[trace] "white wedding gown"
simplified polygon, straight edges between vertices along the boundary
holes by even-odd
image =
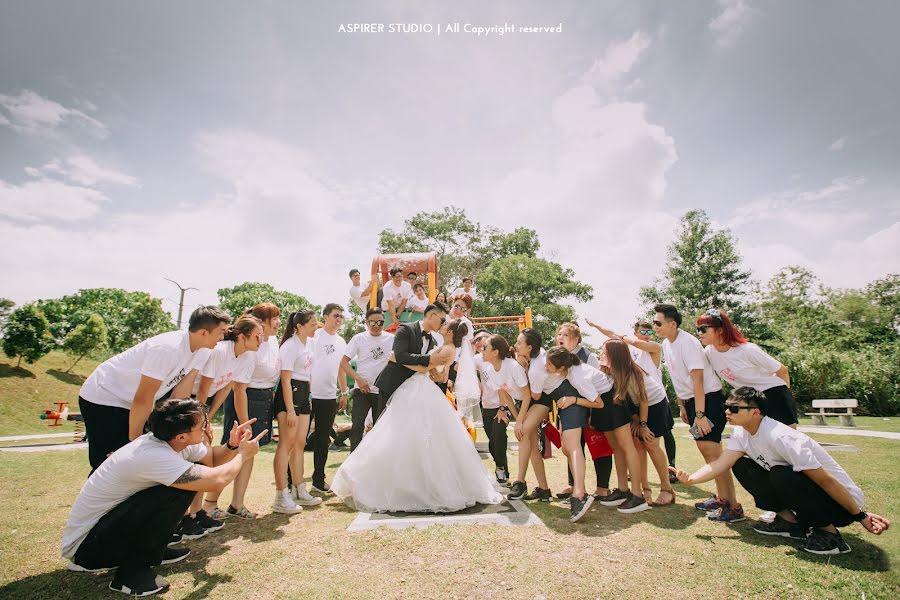
[[[426,374],[414,374],[395,391],[388,406],[376,424],[339,468],[332,481],[331,489],[346,505],[363,512],[455,512],[477,504],[497,504],[504,501],[504,496],[497,492],[458,414],[441,391]]]

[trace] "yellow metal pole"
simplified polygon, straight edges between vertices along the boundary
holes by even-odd
[[[434,272],[428,272],[427,276],[428,288],[428,293],[429,303],[434,303],[437,293],[436,277]]]
[[[375,308],[377,304],[377,294],[378,286],[376,277],[372,277],[372,284],[369,303],[369,308]]]
[[[526,307],[525,310],[525,327],[530,328],[533,326],[532,317],[532,310],[530,307]]]

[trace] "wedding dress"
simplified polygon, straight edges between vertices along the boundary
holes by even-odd
[[[395,391],[388,406],[376,424],[344,462],[333,478],[331,489],[348,506],[363,512],[456,512],[476,504],[497,504],[504,501],[504,496],[497,492],[457,412],[434,382],[425,374],[414,374]]]

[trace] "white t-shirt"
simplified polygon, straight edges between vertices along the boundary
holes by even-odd
[[[266,389],[274,387],[279,380],[281,368],[281,362],[278,342],[275,335],[271,335],[266,341],[262,342],[259,349],[256,353],[256,363],[249,386],[250,388],[259,389]]]
[[[425,308],[428,306],[429,302],[427,295],[420,300],[417,296],[414,295],[408,300],[407,307],[410,310],[414,310],[420,312],[424,312]]]
[[[593,401],[600,395],[611,390],[613,386],[610,378],[604,373],[598,369],[586,363],[581,364],[570,367],[566,378],[579,393],[581,397]]]
[[[764,391],[771,388],[785,385],[785,381],[773,374],[783,366],[780,362],[767,354],[755,344],[748,342],[721,352],[711,345],[706,346],[704,350],[712,367],[719,376],[727,381],[734,388],[748,386],[760,391]]]
[[[193,395],[197,396],[202,378],[209,378],[213,380],[208,393],[210,397],[226,386],[231,382],[250,383],[256,363],[256,351],[246,351],[239,357],[235,357],[234,342],[225,340],[217,343],[202,369],[199,377],[195,378],[193,390]]]
[[[370,297],[364,297],[362,296],[364,289],[361,285],[359,286],[352,286],[349,291],[351,298],[364,313],[368,309]]]
[[[130,409],[142,375],[162,382],[153,399],[158,400],[170,390],[194,368],[200,369],[209,353],[209,349],[201,349],[191,353],[188,331],[172,331],[152,337],[109,359],[97,367],[80,388],[79,395],[86,400],[95,404]]]
[[[704,395],[721,390],[721,383],[715,374],[703,350],[701,343],[691,334],[679,329],[674,343],[665,338],[662,343],[665,365],[669,372],[677,397],[683,400],[694,399],[693,381],[691,377],[691,370],[703,369],[703,379]]]
[[[311,378],[311,397],[318,399],[335,399],[338,382],[338,374],[341,360],[344,354],[347,344],[338,333],[329,334],[323,329],[319,329],[315,335],[315,343],[313,347],[314,354]]]
[[[281,370],[290,370],[292,379],[309,382],[311,378],[311,374],[313,365],[315,341],[313,337],[308,337],[305,344],[300,342],[299,338],[295,334],[281,345],[279,352],[281,363]]]
[[[384,285],[382,290],[383,294],[382,305],[382,310],[389,310],[388,301],[393,300],[396,309],[405,297],[408,301],[413,295],[412,286],[406,281],[402,281],[399,287],[394,284],[392,280]]]
[[[179,453],[173,450],[169,444],[158,439],[151,433],[147,433],[124,446],[109,456],[86,481],[72,507],[63,533],[61,546],[63,558],[72,559],[82,542],[100,519],[111,510],[136,493],[157,485],[169,486],[197,462],[206,456],[207,446],[200,444],[189,446]]]
[[[630,351],[633,359],[638,366],[645,372],[644,380],[646,392],[648,397],[648,406],[652,406],[666,399],[666,392],[662,382],[660,373],[654,363],[651,355],[647,352],[634,347],[630,347]]]
[[[557,374],[551,375],[546,371],[546,352],[542,348],[538,356],[532,359],[529,366],[528,375],[529,383],[532,394],[549,393],[556,389],[562,382],[564,378]]]
[[[379,389],[373,384],[387,364],[389,355],[393,347],[394,335],[384,332],[377,336],[371,335],[367,330],[355,335],[347,345],[343,355],[351,359],[357,357],[357,373],[369,383],[372,393],[377,393]]]
[[[451,300],[455,300],[461,297],[466,294],[470,296],[473,301],[477,300],[477,294],[476,287],[474,286],[467,291],[462,287],[458,287],[452,292],[450,296]]]
[[[775,466],[791,466],[795,472],[823,468],[843,485],[862,509],[864,501],[863,493],[846,472],[827,452],[822,446],[807,435],[769,417],[763,417],[757,433],[752,436],[744,427],[735,426],[727,445],[727,450],[742,452],[768,471]]]
[[[482,407],[487,408],[499,408],[500,404],[499,390],[503,389],[515,400],[524,400],[521,389],[529,385],[528,379],[524,369],[517,361],[511,358],[502,359],[500,371],[495,370],[493,366],[484,360],[483,355],[479,353],[473,358],[480,377],[482,392]]]

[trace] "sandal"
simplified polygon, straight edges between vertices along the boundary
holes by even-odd
[[[207,512],[208,516],[213,519],[218,520],[222,520],[228,517],[230,515],[221,509],[217,506],[212,510]]]
[[[648,505],[652,505],[652,492],[651,488],[642,488],[642,494]]]
[[[658,496],[656,501],[650,502],[650,506],[664,506],[673,505],[675,502],[676,496],[675,498],[674,490],[670,489],[668,490],[661,490],[660,495]],[[669,494],[670,497],[669,501],[663,502],[659,501],[659,498],[664,494]]]
[[[230,504],[227,509],[227,515],[235,517],[248,520],[252,520],[257,518],[257,514],[250,511],[243,505],[239,510],[233,508]]]

